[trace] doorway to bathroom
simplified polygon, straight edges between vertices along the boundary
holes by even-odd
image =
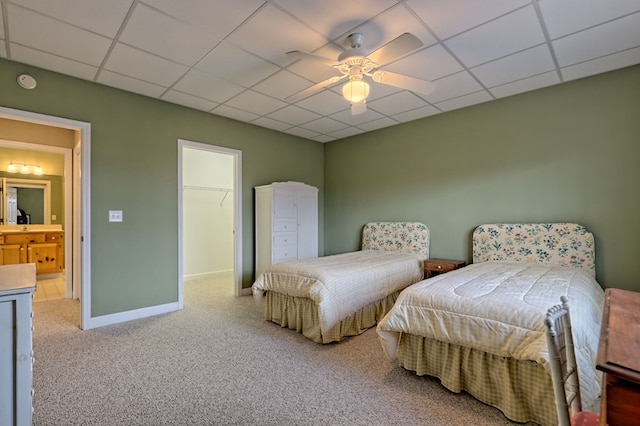
[[[183,308],[184,300],[184,285],[192,281],[206,281],[214,285],[225,287],[217,290],[238,296],[242,293],[241,266],[241,186],[240,182],[241,151],[185,140],[178,140],[178,154],[179,256],[179,305]]]

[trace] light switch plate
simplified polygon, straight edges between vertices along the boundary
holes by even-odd
[[[109,222],[122,222],[123,220],[123,212],[120,210],[110,210],[109,213]]]

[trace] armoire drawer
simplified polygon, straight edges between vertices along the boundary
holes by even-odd
[[[281,247],[273,249],[273,263],[281,262],[282,261],[293,260],[297,259],[297,250],[295,246],[290,247]]]
[[[273,247],[294,246],[294,250],[297,242],[297,233],[279,232],[281,233],[273,233]]]
[[[277,220],[273,222],[273,232],[296,232],[297,224],[295,220]]]

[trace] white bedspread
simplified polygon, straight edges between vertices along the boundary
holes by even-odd
[[[270,290],[295,297],[309,298],[318,305],[321,332],[328,330],[344,318],[371,303],[421,280],[423,275],[422,262],[418,255],[406,253],[371,250],[363,250],[355,252],[302,260],[283,262],[272,265],[261,274],[252,286],[254,297],[261,299],[265,291]]]
[[[581,383],[583,404],[593,410],[600,392],[600,381],[595,369],[604,296],[602,288],[587,271],[574,268],[525,263],[483,262],[425,280],[406,288],[399,297],[394,307],[380,322],[377,328],[384,350],[390,358],[394,358],[401,333],[409,333],[480,350],[492,354],[540,363],[550,372],[544,322],[546,312],[551,306],[559,304],[561,294],[569,298],[574,339]]]

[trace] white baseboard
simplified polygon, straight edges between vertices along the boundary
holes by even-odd
[[[95,317],[89,318],[88,324],[85,324],[84,330],[101,327],[143,318],[175,311],[179,310],[178,302],[173,302],[166,304],[143,308]]]
[[[186,282],[207,279],[211,279],[234,274],[231,268],[230,270],[226,270],[218,271],[188,275],[184,275],[183,282]]]

